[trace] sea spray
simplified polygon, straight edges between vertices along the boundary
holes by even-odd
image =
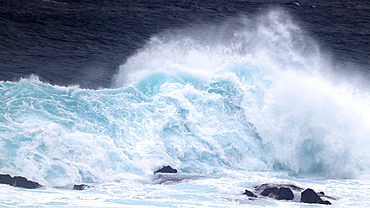
[[[330,64],[313,40],[282,10],[273,10],[255,19],[246,18],[232,19],[221,25],[201,25],[176,31],[171,31],[155,36],[140,50],[123,64],[114,80],[114,87],[110,89],[92,90],[75,87],[61,87],[43,83],[34,78],[23,79],[18,82],[1,82],[0,122],[0,172],[23,176],[47,186],[60,186],[77,183],[97,183],[130,179],[149,183],[154,171],[160,167],[169,164],[181,173],[223,175],[231,171],[286,171],[292,174],[313,174],[323,177],[352,177],[367,171],[369,166],[368,139],[369,135],[369,96],[366,90],[359,92],[349,83],[334,83],[324,73]]]
[[[369,114],[370,106],[368,90],[358,89],[359,85],[348,81],[351,77],[343,77],[343,73],[336,76],[335,71],[342,72],[343,68],[333,68],[328,55],[321,51],[315,41],[311,38],[283,10],[275,9],[253,19],[243,17],[231,19],[220,25],[200,25],[178,31],[170,31],[153,37],[144,48],[140,50],[123,65],[115,79],[115,86],[133,85],[140,88],[145,94],[154,89],[146,85],[148,79],[143,77],[156,77],[160,74],[166,78],[161,82],[168,82],[162,86],[168,87],[173,82],[177,84],[189,86],[206,93],[202,96],[221,96],[223,108],[219,109],[223,116],[232,114],[237,115],[237,124],[249,124],[249,130],[253,129],[253,134],[261,154],[258,158],[269,168],[287,171],[293,174],[311,174],[330,177],[352,177],[365,172],[370,156],[363,147],[369,147]],[[210,121],[196,123],[195,128],[205,129]],[[190,99],[189,94],[183,93],[184,98]],[[245,168],[253,166],[247,162]],[[154,85],[160,91],[160,85]],[[222,120],[218,116],[216,123]],[[216,104],[207,107],[212,109]]]

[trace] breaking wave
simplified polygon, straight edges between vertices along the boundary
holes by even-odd
[[[43,83],[33,77],[14,82],[0,82],[0,92],[2,99],[0,103],[0,172],[22,175],[46,185],[62,185],[79,182],[98,182],[146,176],[162,165],[169,164],[184,173],[221,174],[228,170],[265,171],[286,171],[294,175],[312,174],[325,177],[354,177],[367,171],[370,164],[369,142],[370,130],[370,97],[367,88],[332,76],[334,70],[328,58],[313,39],[282,10],[274,9],[256,18],[239,17],[217,25],[199,25],[187,28],[167,31],[151,38],[145,46],[123,64],[115,78],[111,89],[91,90],[75,86],[61,87]]]

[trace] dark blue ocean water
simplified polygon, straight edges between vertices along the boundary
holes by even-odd
[[[252,19],[269,8],[281,8],[292,15],[297,23],[308,33],[317,40],[322,49],[329,51],[335,62],[351,62],[347,64],[359,66],[368,72],[370,63],[370,1],[351,0],[309,1],[305,0],[299,1],[279,0],[252,1],[246,0],[226,1],[97,1],[28,0],[24,1],[0,0],[0,80],[14,80],[34,74],[42,80],[53,84],[64,85],[79,85],[84,88],[110,87],[112,83],[112,76],[118,72],[118,68],[122,64],[148,41],[151,36],[170,29],[179,29],[196,25],[217,24],[244,15]]]

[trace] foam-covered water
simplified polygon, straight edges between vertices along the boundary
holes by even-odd
[[[175,99],[187,112],[185,123],[191,132],[197,132],[201,138],[210,138],[211,144],[221,145],[220,152],[216,154],[235,159],[237,164],[232,161],[225,163],[242,169],[253,170],[272,169],[286,170],[296,173],[313,173],[333,177],[349,177],[362,171],[366,171],[369,161],[369,155],[364,147],[369,147],[368,141],[370,120],[369,95],[366,89],[359,90],[358,86],[345,81],[338,82],[336,78],[329,74],[338,69],[332,69],[330,61],[320,50],[316,43],[299,28],[289,17],[279,10],[274,10],[252,21],[244,18],[229,21],[222,25],[194,28],[180,32],[176,35],[168,34],[153,38],[147,46],[123,65],[116,79],[116,86],[125,86],[129,83],[134,85],[146,94],[163,95]],[[223,140],[218,138],[227,138],[227,147],[231,149],[226,151]],[[232,148],[238,142],[237,149]]]
[[[48,187],[37,190],[23,190],[12,187],[2,186],[7,193],[14,194],[24,193],[28,196],[10,201],[3,197],[0,203],[9,207],[22,202],[26,206],[100,206],[104,207],[124,205],[229,207],[245,204],[255,206],[298,206],[294,203],[271,201],[250,201],[241,194],[244,189],[259,183],[272,182],[293,182],[306,187],[312,185],[339,198],[335,204],[352,206],[352,199],[362,199],[364,204],[369,204],[365,194],[369,192],[368,180],[358,181],[353,179],[367,176],[370,165],[370,154],[367,150],[370,146],[370,98],[368,89],[336,75],[337,68],[333,68],[330,60],[314,41],[287,15],[281,10],[272,10],[254,20],[243,17],[232,19],[219,25],[200,25],[175,31],[168,31],[153,37],[145,46],[123,64],[115,78],[111,89],[89,90],[77,86],[61,87],[41,82],[35,76],[15,82],[0,82],[0,139],[0,172],[24,176]],[[160,185],[153,182],[153,171],[163,165],[170,165],[194,180],[186,180],[180,184]],[[93,183],[95,188],[80,193],[52,188],[56,186],[67,186],[76,183]],[[337,187],[346,189],[341,193]],[[41,193],[42,198],[33,199]]]

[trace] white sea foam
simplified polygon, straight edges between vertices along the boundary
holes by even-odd
[[[330,61],[311,38],[282,10],[272,10],[254,19],[242,17],[217,25],[200,25],[178,31],[169,31],[154,37],[122,66],[114,81],[115,88],[96,90],[81,89],[77,86],[61,87],[46,84],[33,77],[16,82],[0,82],[0,172],[21,175],[50,187],[28,192],[26,198],[9,202],[4,198],[0,201],[10,206],[34,197],[34,204],[25,204],[32,206],[47,205],[102,206],[106,207],[123,205],[134,206],[194,206],[231,207],[243,204],[254,206],[298,206],[297,204],[270,200],[252,202],[240,194],[243,190],[259,183],[296,181],[299,185],[327,191],[345,199],[333,202],[345,206],[355,205],[352,199],[362,198],[365,205],[368,182],[342,179],[362,177],[369,171],[370,163],[369,147],[370,107],[369,85],[361,85],[336,73]],[[190,179],[167,186],[157,184],[152,173],[163,165],[170,165]],[[92,183],[95,188],[77,195],[68,191],[50,188],[54,186],[70,186],[75,183]],[[307,175],[325,178],[321,180],[299,178]],[[334,189],[338,186],[344,186],[344,194]],[[13,186],[3,190],[19,193]],[[358,184],[360,193],[350,191]],[[39,194],[45,197],[35,198]]]
[[[258,169],[270,168],[285,170],[301,174],[317,174],[330,177],[352,177],[361,172],[366,172],[370,156],[367,152],[370,122],[369,118],[370,106],[368,89],[350,81],[355,76],[343,78],[343,74],[335,74],[336,70],[344,70],[340,68],[334,69],[327,55],[320,50],[318,45],[282,10],[272,10],[254,19],[240,18],[227,21],[223,24],[192,27],[181,31],[170,31],[152,38],[147,45],[123,65],[115,79],[115,86],[133,85],[146,93],[155,93],[154,97],[167,96],[187,104],[183,106],[189,113],[185,122],[190,122],[188,127],[212,146],[217,147],[213,150],[223,157],[225,148],[218,145],[223,142],[214,138],[218,135],[224,135],[231,131],[238,131],[235,126],[247,123],[251,124],[262,143],[250,142],[258,145],[252,148],[259,153],[244,161],[243,168],[252,167]],[[253,157],[262,158],[264,165],[251,161]],[[238,118],[230,116],[225,110],[230,108]],[[220,106],[215,113],[207,114],[204,112],[213,110],[216,106]],[[213,100],[212,105],[203,105],[207,100]],[[193,97],[203,102],[199,107]],[[238,119],[235,123],[222,117]],[[247,155],[238,149],[244,159]],[[240,158],[236,159],[239,165],[243,163]],[[240,136],[244,139],[249,136],[234,134]],[[228,130],[222,131],[226,125]],[[188,89],[184,92],[183,85]]]

